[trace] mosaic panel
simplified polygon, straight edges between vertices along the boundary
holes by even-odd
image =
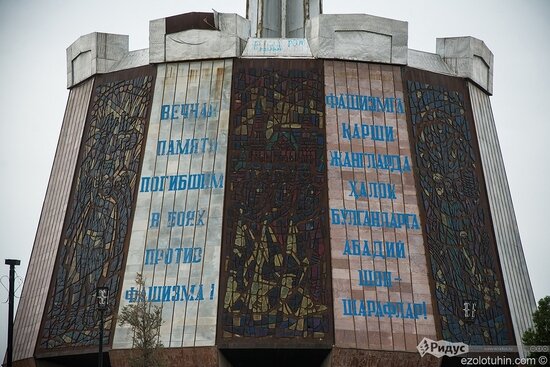
[[[435,293],[443,340],[458,341],[473,345],[493,344],[504,345],[513,343],[504,287],[493,232],[474,129],[465,85],[456,82],[450,87],[440,86],[449,84],[441,81],[435,85],[409,78],[407,82],[410,108],[411,134],[415,162],[418,168],[418,181],[425,218],[425,232],[432,274],[435,284]]]
[[[79,156],[79,164],[76,173],[57,259],[38,348],[45,349],[92,346],[98,344],[99,322],[95,304],[95,291],[97,286],[107,286],[110,290],[110,308],[105,314],[105,324],[104,343],[108,345],[113,327],[113,311],[121,284],[125,245],[130,226],[135,195],[139,179],[139,171],[147,120],[151,105],[153,78],[153,69],[142,69],[139,77],[126,74],[113,74],[96,80]]]
[[[226,197],[224,219],[221,286],[218,341],[218,345],[242,345],[249,341],[255,345],[261,345],[262,340],[276,338],[278,343],[306,343],[331,344],[331,308],[327,206],[322,63],[312,61],[264,60],[242,60],[235,63],[233,79],[233,102],[230,120]]]

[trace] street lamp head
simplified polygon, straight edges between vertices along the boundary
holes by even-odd
[[[21,261],[16,259],[6,259],[5,262],[6,265],[15,266],[16,266],[20,265]]]
[[[98,287],[96,291],[96,295],[97,305],[98,310],[102,311],[106,310],[108,306],[109,294],[109,288],[107,287]]]

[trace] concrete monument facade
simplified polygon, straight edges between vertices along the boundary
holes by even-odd
[[[342,366],[441,365],[441,359],[425,354],[431,340],[477,346],[521,347],[521,334],[530,326],[535,303],[517,228],[489,99],[493,91],[493,55],[483,41],[470,37],[438,38],[436,54],[408,49],[408,23],[364,14],[323,15],[321,1],[249,0],[246,19],[236,14],[190,13],[150,21],[150,49],[129,51],[128,36],[100,33],[82,36],[67,49],[67,83],[70,93],[51,176],[15,323],[14,366],[51,366],[96,365],[99,331],[94,293],[97,287],[110,288],[109,309],[105,315],[105,365],[126,366],[134,353],[131,328],[117,324],[117,313],[143,296],[163,311],[160,339],[168,366],[213,366],[252,365],[262,358],[266,365]],[[138,273],[145,279],[145,289],[136,288],[135,278]]]

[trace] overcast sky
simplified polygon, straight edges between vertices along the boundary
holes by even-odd
[[[148,29],[150,20],[192,11],[212,11],[236,13],[245,16],[246,0],[229,1],[205,0],[194,2],[183,0],[93,0],[0,0],[0,173],[0,278],[0,354],[4,350],[7,338],[7,267],[2,259],[18,258],[23,262],[16,272],[22,280],[25,276],[56,147],[68,95],[66,88],[66,48],[80,36],[95,31],[130,35],[130,50],[148,48]],[[409,1],[358,1],[324,0],[323,13],[364,13],[407,21],[409,25],[409,48],[435,53],[436,37],[471,36],[482,39],[495,55],[493,108],[524,250],[536,300],[550,294],[550,243],[544,232],[550,227],[544,210],[550,207],[550,198],[545,190],[550,180],[549,146],[550,124],[548,116],[550,76],[546,62],[550,61],[550,0],[467,0],[448,2],[439,0]]]

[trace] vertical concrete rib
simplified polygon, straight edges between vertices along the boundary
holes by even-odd
[[[479,145],[491,211],[504,280],[517,344],[521,346],[521,337],[526,330],[532,326],[531,316],[536,308],[536,304],[526,264],[509,188],[493,115],[488,95],[472,83],[468,83],[475,123],[479,138]],[[519,353],[523,355],[521,348]]]
[[[48,291],[54,266],[71,187],[78,156],[77,152],[80,145],[93,84],[93,78],[73,88],[70,92],[49,182],[38,226],[35,240],[15,321],[14,330],[14,361],[33,357]]]

